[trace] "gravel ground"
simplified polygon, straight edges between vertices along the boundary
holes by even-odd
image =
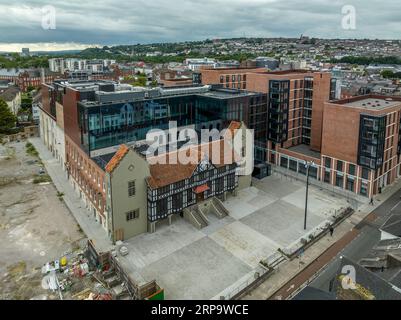
[[[0,146],[0,283],[0,299],[57,299],[58,295],[42,289],[41,284],[42,280],[41,267],[47,262],[61,257],[63,253],[75,250],[85,241],[85,236],[71,214],[62,201],[62,195],[58,194],[52,183],[47,182],[34,184],[34,180],[47,181],[48,177],[45,172],[41,172],[42,165],[39,158],[33,153],[27,154],[26,142],[20,142]]]

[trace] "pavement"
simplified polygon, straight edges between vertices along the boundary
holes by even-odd
[[[391,189],[390,196],[386,198],[386,193],[378,197],[379,201],[376,201],[376,204],[371,214],[354,228],[358,230],[358,236],[347,246],[343,248],[319,274],[310,285],[315,288],[326,291],[329,291],[330,281],[332,280],[338,269],[340,264],[340,256],[344,256],[352,260],[357,262],[361,259],[366,257],[370,253],[372,249],[378,242],[381,236],[380,228],[391,214],[401,214],[401,189],[400,191],[401,185],[398,181]]]
[[[231,214],[220,221],[214,215],[207,215],[212,224],[199,231],[185,220],[175,216],[172,225],[158,224],[154,234],[143,234],[124,242],[130,253],[121,259],[131,277],[140,283],[156,279],[159,285],[165,289],[166,299],[218,299],[222,296],[229,297],[245,283],[254,279],[255,272],[261,272],[259,262],[277,252],[277,248],[285,248],[297,242],[309,232],[326,221],[337,210],[347,207],[346,201],[313,187],[310,188],[310,206],[307,231],[303,230],[305,187],[304,183],[290,182],[275,175],[261,181],[254,180],[252,187],[240,191],[237,197],[230,197],[223,203]]]
[[[308,218],[308,231],[303,231],[305,184],[301,182],[293,181],[274,175],[260,181],[254,180],[251,188],[240,191],[238,197],[231,197],[224,203],[231,215],[221,220],[209,215],[212,224],[200,231],[179,217],[175,217],[172,225],[158,224],[156,233],[140,235],[125,242],[130,253],[122,259],[128,273],[140,282],[155,280],[165,289],[166,299],[217,299],[222,295],[229,296],[231,291],[254,277],[255,271],[260,269],[259,261],[268,257],[281,248],[291,246],[312,230],[326,221],[335,211],[349,206],[346,199],[316,187],[310,186]],[[112,248],[105,231],[93,217],[68,181],[66,174],[39,138],[32,138],[31,142],[39,152],[42,160],[58,191],[63,192],[65,203],[87,236],[94,241],[99,251],[106,251]],[[333,237],[324,237],[305,252],[302,258],[286,263],[264,283],[247,295],[243,299],[267,299],[332,246],[359,223],[374,207],[364,205],[362,209],[337,227]],[[377,198],[376,205],[385,200],[385,196],[395,187],[391,185]],[[335,254],[333,248],[329,254]]]
[[[337,270],[340,256],[346,253],[352,257],[358,258],[362,258],[366,252],[377,242],[380,233],[371,225],[372,221],[378,226],[385,221],[387,215],[395,210],[401,210],[400,191],[401,185],[401,181],[398,181],[392,185],[387,187],[383,192],[375,198],[374,205],[369,205],[368,200],[350,217],[337,226],[332,237],[328,235],[319,240],[312,246],[306,250],[302,256],[291,261],[285,263],[269,278],[258,287],[241,298],[245,300],[254,299],[258,300],[273,299],[284,300],[292,297],[310,283],[316,288],[324,290],[328,290],[329,283]]]
[[[111,242],[107,237],[107,233],[99,223],[95,219],[91,213],[87,210],[83,201],[77,194],[67,178],[66,172],[62,170],[61,166],[44,144],[40,138],[30,138],[29,140],[34,146],[38,152],[43,163],[57,190],[64,194],[64,201],[69,210],[76,220],[87,237],[93,241],[97,249],[102,252],[106,252],[112,249],[113,246]]]

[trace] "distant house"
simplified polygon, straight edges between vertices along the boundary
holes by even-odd
[[[21,91],[26,92],[29,87],[40,87],[42,83],[50,83],[61,76],[60,74],[52,73],[45,69],[34,68],[32,69],[0,69],[0,80],[5,80],[14,84],[19,87]]]
[[[8,88],[3,90],[0,89],[0,98],[4,100],[7,104],[12,112],[16,115],[18,114],[19,109],[21,105],[21,92],[18,87],[14,86],[12,86]]]
[[[40,119],[40,111],[42,95],[40,91],[39,93],[34,96],[32,104],[32,121],[35,123],[39,123]]]

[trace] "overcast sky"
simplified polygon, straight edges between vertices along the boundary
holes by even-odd
[[[157,42],[170,42],[188,40],[202,40],[207,38],[250,37],[298,37],[302,34],[318,37],[331,38],[374,38],[401,39],[401,19],[400,0],[216,0],[51,0],[0,0],[0,52],[7,48],[18,48],[18,44],[27,43],[33,48],[44,46],[48,49],[80,48],[84,45],[96,44],[101,45],[146,43]],[[46,5],[53,5],[56,10],[56,30],[46,30],[42,28],[42,16],[41,8]],[[343,30],[341,23],[343,18],[342,9],[344,5],[353,5],[356,10],[356,30]]]

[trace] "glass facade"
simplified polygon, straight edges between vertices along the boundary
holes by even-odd
[[[168,130],[169,121],[177,121],[177,127],[195,125],[196,129],[216,129],[221,130],[227,127],[231,121],[244,121],[248,128],[255,129],[255,138],[266,142],[267,98],[264,94],[238,96],[224,98],[211,96],[205,95],[185,95],[154,99],[147,99],[130,102],[105,104],[79,103],[79,120],[81,132],[81,142],[86,152],[105,148],[124,143],[144,140],[149,130],[154,129]]]
[[[288,127],[289,105],[289,100],[290,82],[287,80],[283,81],[275,80],[271,80],[269,83],[269,104],[268,127],[268,140],[278,143],[285,142],[288,138]]]
[[[313,78],[309,77],[304,79],[304,105],[302,119],[302,143],[308,145],[310,145],[311,138],[312,116],[313,93]]]
[[[358,164],[366,168],[372,169],[376,169],[382,166],[384,157],[385,134],[386,128],[386,116],[377,117],[369,115],[364,115],[362,114],[360,118],[360,134],[359,141],[358,160]]]

